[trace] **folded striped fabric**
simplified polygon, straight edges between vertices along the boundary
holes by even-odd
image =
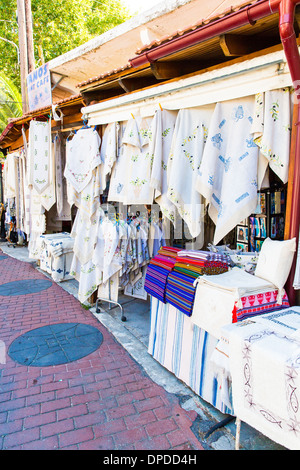
[[[168,302],[170,303],[189,316],[192,314],[195,291],[193,283],[200,275],[207,274],[216,274],[224,272],[228,270],[228,264],[225,257],[222,258],[220,254],[202,251],[196,251],[184,250],[172,247],[163,246],[153,258],[148,265],[145,279],[145,290],[151,295],[157,298],[164,303]]]
[[[173,268],[176,261],[176,254],[179,250],[175,248],[171,247],[162,247],[158,252],[156,256],[152,258],[152,259],[148,265],[146,274],[145,279],[144,289],[151,295],[155,297],[164,303],[166,303],[165,296],[166,284],[168,276],[171,272]]]
[[[217,253],[208,251],[198,250],[183,250],[178,252],[177,257],[178,255],[178,258],[184,257],[182,258],[197,259],[201,259],[211,261],[220,261],[228,264],[230,263],[230,259],[229,255],[222,253]]]
[[[199,276],[193,277],[190,272],[188,275],[183,273],[177,272],[171,272],[168,277],[167,280],[165,296],[166,301],[174,306],[179,310],[184,313],[188,316],[191,316],[193,310],[193,306],[195,293],[195,289],[193,283],[195,278]]]

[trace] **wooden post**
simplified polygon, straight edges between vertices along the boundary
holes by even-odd
[[[23,110],[23,114],[27,113],[28,109],[27,89],[27,85],[26,81],[28,73],[28,62],[27,47],[26,26],[25,7],[24,0],[17,0],[18,25],[19,35],[20,64],[21,86],[22,100]]]
[[[28,67],[28,73],[32,72],[35,68],[34,49],[33,34],[32,17],[31,4],[31,0],[25,0],[25,11],[26,31],[27,45]]]

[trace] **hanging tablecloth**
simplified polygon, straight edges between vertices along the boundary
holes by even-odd
[[[175,225],[176,206],[171,202],[167,196],[168,186],[168,182],[167,178],[168,172],[168,162],[177,115],[177,111],[172,111],[157,109],[152,121],[150,130],[151,138],[149,149],[150,157],[152,160],[152,164],[150,186],[155,189],[154,197],[155,201],[159,204],[162,214],[170,220]]]
[[[92,128],[83,128],[78,130],[72,140],[67,142],[66,151],[66,164],[64,172],[64,176],[73,187],[79,194],[87,185],[91,179],[93,170],[101,164],[100,151],[100,146],[101,140],[97,131]]]
[[[201,231],[201,219],[203,215],[203,200],[196,188],[196,181],[206,139],[212,110],[211,108],[204,108],[200,110],[196,109],[183,109],[178,112],[172,142],[168,163],[168,198],[176,207],[181,217],[186,223],[192,237],[197,237]]]
[[[261,153],[264,157],[265,161],[264,168],[269,163],[270,168],[274,171],[284,184],[288,181],[289,160],[291,131],[291,95],[289,87],[257,94],[255,98],[255,107],[254,120],[252,130],[254,141],[260,149]],[[260,178],[262,181],[263,173]]]
[[[151,168],[151,160],[149,150],[149,144],[152,137],[149,131],[151,122],[151,118],[143,118],[137,117],[129,120],[126,127],[122,142],[126,156],[127,162],[127,189],[125,196],[124,203],[128,205],[133,204],[153,204],[154,189],[150,186]]]
[[[28,167],[28,184],[33,186],[33,187],[39,195],[45,190],[50,183],[50,174],[49,174],[51,162],[50,160],[51,156],[51,120],[46,122],[42,121],[31,120],[29,127],[29,150],[28,154],[29,158]]]
[[[104,131],[100,150],[101,160],[104,166],[102,175],[103,179],[103,186],[106,187],[106,180],[107,176],[111,174],[112,169],[116,161],[118,152],[118,140],[119,124],[115,122],[113,123],[109,123],[106,127]]]
[[[232,101],[217,103],[214,112],[210,125],[208,137],[205,147],[197,181],[197,189],[206,199],[209,206],[209,214],[216,226],[213,243],[217,244],[242,220],[246,218],[255,211],[257,204],[257,181],[258,147],[253,141],[251,129],[253,119],[254,97]]]

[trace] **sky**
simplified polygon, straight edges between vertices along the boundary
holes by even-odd
[[[150,9],[155,5],[162,2],[162,0],[123,0],[123,3],[127,6],[131,13],[140,13],[142,12]]]

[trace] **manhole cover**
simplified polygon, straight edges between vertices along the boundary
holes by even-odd
[[[5,255],[0,255],[0,260],[6,259],[8,257]]]
[[[23,295],[40,292],[41,291],[49,288],[52,284],[52,282],[48,280],[38,279],[29,279],[25,280],[15,281],[0,285],[0,296],[14,296]]]
[[[19,337],[12,342],[8,350],[8,355],[15,361],[24,365],[41,367],[44,366],[50,366],[68,363],[84,357],[98,349],[103,341],[103,336],[99,330],[89,325],[77,323],[62,323],[58,324],[49,325],[32,330]]]

